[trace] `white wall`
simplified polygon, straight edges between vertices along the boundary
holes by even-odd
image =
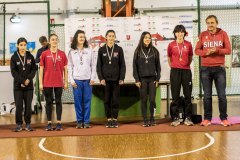
[[[24,37],[30,42],[36,41],[36,49],[40,48],[40,45],[38,41],[39,37],[43,35],[47,35],[48,33],[48,27],[47,20],[47,16],[39,15],[21,15],[21,23],[15,23],[15,24],[10,22],[10,15],[6,16],[6,58],[10,58],[11,55],[9,53],[9,42],[16,42],[19,37]]]

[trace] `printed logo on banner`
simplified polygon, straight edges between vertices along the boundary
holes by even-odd
[[[126,35],[126,39],[129,40],[131,39],[131,36],[130,35]]]
[[[193,23],[192,21],[179,21],[180,24]]]
[[[181,15],[178,17],[183,18],[192,17],[192,15]]]
[[[82,19],[77,20],[79,21],[86,21],[84,18]]]

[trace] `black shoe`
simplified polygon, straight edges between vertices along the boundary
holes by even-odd
[[[21,124],[17,124],[17,126],[14,131],[17,132],[23,131],[22,130],[22,125]]]
[[[83,123],[82,122],[78,122],[76,128],[78,129],[82,129],[83,127]]]
[[[112,120],[108,120],[106,124],[106,128],[112,128]]]
[[[62,125],[61,123],[57,123],[55,130],[56,131],[62,131],[63,130]]]
[[[33,130],[30,124],[28,124],[30,123],[26,124],[26,126],[25,130],[31,132],[29,131],[33,131]]]
[[[91,128],[90,124],[89,123],[85,123],[87,124],[84,124],[84,128]]]
[[[118,125],[118,121],[117,120],[113,120],[112,123],[112,127],[114,128],[118,128],[119,126]]]
[[[48,131],[52,131],[53,130],[52,125],[52,123],[48,123],[48,124],[45,130]]]
[[[156,126],[156,122],[154,118],[150,118],[150,126]]]
[[[146,118],[143,122],[143,125],[141,126],[145,127],[149,127],[149,124],[147,119]]]

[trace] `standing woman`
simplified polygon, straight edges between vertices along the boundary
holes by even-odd
[[[23,101],[25,106],[24,113],[24,118],[26,125],[26,126],[25,130],[29,131],[33,131],[33,130],[30,125],[31,123],[31,118],[32,110],[31,108],[33,96],[33,79],[35,75],[37,69],[33,55],[28,51],[27,50],[27,40],[22,37],[17,40],[17,50],[11,58],[10,66],[11,68],[11,72],[14,79],[14,98],[16,107],[16,111],[15,116],[17,126],[15,130],[17,132],[21,131],[23,122],[22,119],[23,105]]]
[[[124,56],[123,49],[115,43],[115,41],[116,35],[114,30],[108,30],[106,33],[106,44],[100,48],[98,52],[97,69],[98,78],[99,78],[101,85],[105,86],[105,96],[104,101],[105,111],[107,119],[106,127],[109,128],[116,128],[118,127],[118,123],[117,121],[119,109],[120,91],[120,87],[124,82],[125,75],[126,71],[125,61]]]
[[[148,32],[143,32],[140,38],[139,44],[138,45],[135,51],[133,61],[133,76],[135,80],[136,84],[140,91],[141,107],[143,119],[143,127],[153,126],[157,125],[156,124],[154,117],[154,110],[156,107],[155,96],[156,98],[156,89],[158,85],[160,78],[160,74],[161,70],[159,54],[158,50],[154,47],[152,43],[151,34]],[[149,97],[150,105],[150,121],[148,121],[147,114],[147,101]]]
[[[93,50],[89,48],[88,43],[86,39],[85,32],[81,30],[78,30],[75,34],[71,45],[71,49],[68,55],[68,59],[69,61],[68,65],[69,79],[73,88],[74,100],[75,107],[77,120],[77,124],[76,128],[90,128],[90,112],[91,104],[92,90],[92,86],[96,77],[96,60],[94,60],[94,55],[92,51]]]
[[[58,49],[58,36],[55,34],[51,34],[49,38],[50,49],[47,50],[43,52],[40,58],[40,67],[39,84],[39,88],[41,91],[42,89],[45,96],[46,102],[46,110],[48,122],[48,124],[45,130],[49,131],[53,130],[52,125],[52,113],[53,97],[53,93],[54,91],[56,105],[57,121],[56,129],[54,130],[63,130],[62,127],[61,123],[62,109],[62,100],[61,100],[63,88],[66,89],[68,88],[68,84],[67,63],[67,59],[66,54],[62,51]]]
[[[193,52],[192,50],[192,46],[190,42],[185,40],[184,39],[187,33],[184,26],[182,25],[177,25],[174,30],[173,32],[175,39],[175,40],[171,42],[168,46],[168,61],[170,68],[171,66],[170,79],[172,98],[171,111],[173,114],[173,122],[170,124],[173,126],[177,126],[180,124],[179,115],[180,99],[180,95],[181,85],[183,88],[184,99],[185,105],[185,115],[186,117],[184,123],[185,125],[192,126],[193,124],[191,117],[192,112],[191,109],[192,105],[191,101],[192,87],[192,75],[190,67],[190,65],[192,61]]]

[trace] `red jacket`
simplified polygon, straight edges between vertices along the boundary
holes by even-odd
[[[196,55],[202,56],[201,57],[201,66],[221,66],[225,64],[225,55],[227,55],[231,54],[231,45],[228,36],[226,32],[219,28],[217,28],[217,32],[214,34],[209,33],[211,32],[206,31],[202,32],[199,36],[199,40],[196,45],[195,50]],[[214,48],[212,47],[216,47],[216,49],[217,49],[215,53],[210,55],[206,55],[208,49]]]

